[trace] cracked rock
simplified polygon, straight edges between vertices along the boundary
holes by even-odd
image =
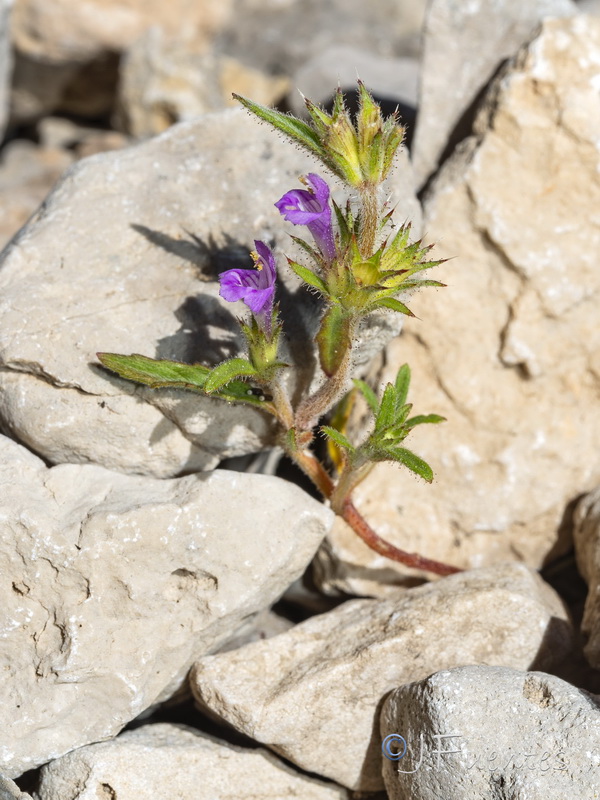
[[[99,351],[130,353],[213,365],[237,353],[242,341],[235,317],[246,313],[244,304],[228,304],[219,297],[218,273],[234,266],[252,266],[248,254],[255,238],[273,242],[281,266],[285,264],[280,248],[289,253],[291,226],[283,221],[273,204],[287,190],[298,185],[298,176],[315,169],[315,163],[241,110],[230,110],[173,127],[163,135],[141,145],[88,158],[74,165],[0,259],[0,425],[52,463],[93,462],[112,469],[167,477],[186,471],[213,468],[220,459],[256,451],[272,443],[273,427],[263,412],[178,390],[148,390],[101,370],[95,355]],[[316,331],[319,310],[316,299],[286,276],[289,271],[282,266],[281,314],[287,322],[289,357],[300,366],[305,382],[319,383],[315,349],[309,342]],[[399,315],[374,315],[362,329],[357,362],[366,363],[400,330]],[[397,219],[415,218],[415,237],[420,229],[420,212],[405,154],[388,188],[400,201]]]
[[[217,470],[166,481],[138,476],[127,476],[90,465],[63,465],[48,469],[40,459],[6,437],[0,437],[0,561],[4,578],[0,590],[0,662],[3,671],[0,706],[5,723],[0,732],[0,772],[12,778],[81,745],[113,737],[130,720],[177,690],[194,660],[226,642],[258,612],[273,603],[304,570],[331,522],[332,513],[293,485],[275,477]]]
[[[600,110],[597,61],[600,48],[600,20],[583,16],[547,21],[533,41],[521,51],[491,89],[477,121],[475,134],[445,167],[425,203],[425,225],[438,257],[454,257],[431,275],[448,284],[448,288],[422,291],[411,304],[420,320],[407,320],[401,339],[388,347],[387,365],[376,387],[393,378],[402,362],[410,363],[413,376],[410,398],[418,413],[436,412],[448,418],[441,426],[421,426],[408,440],[409,447],[431,464],[436,478],[431,486],[395,466],[379,464],[355,492],[356,504],[380,535],[399,547],[464,567],[517,559],[536,568],[569,549],[566,522],[571,501],[600,482],[598,394],[600,390],[600,327],[598,320],[600,229]],[[407,583],[409,571],[371,552],[342,522],[337,523],[319,559],[321,586],[330,591],[377,594],[381,584]]]
[[[304,800],[346,800],[347,792],[341,788],[300,774],[263,749],[250,749],[232,745],[181,725],[153,724],[126,732],[112,741],[81,748],[49,764],[42,769],[36,796],[41,800],[64,800],[68,797],[75,797],[79,800],[95,800],[113,797],[119,800],[141,800],[145,798],[176,798],[180,800],[236,800],[241,797],[256,800],[278,800],[296,796]]]
[[[379,704],[387,692],[401,684],[422,679],[433,671],[476,662],[525,669],[535,666],[547,669],[562,659],[571,649],[571,628],[561,601],[551,588],[523,565],[501,565],[457,575],[411,590],[392,600],[352,600],[325,614],[311,618],[278,636],[229,653],[203,657],[192,670],[192,689],[199,702],[237,728],[304,769],[329,778],[351,789],[375,791],[381,788],[381,742],[377,733]]]
[[[468,134],[462,115],[470,113],[469,109],[489,82],[504,60],[512,56],[532,35],[544,18],[569,16],[577,13],[577,5],[570,0],[505,0],[499,3],[494,0],[476,0],[466,3],[458,3],[453,0],[431,0],[425,19],[418,119],[412,151],[417,184],[422,185],[435,170],[449,143],[454,144]]]
[[[496,798],[538,800],[588,800],[597,794],[600,757],[598,730],[600,723],[600,696],[589,694],[552,675],[541,672],[525,672],[494,666],[466,666],[439,672],[419,682],[397,688],[386,700],[381,714],[381,737],[397,735],[390,740],[392,753],[401,753],[406,742],[406,754],[399,760],[384,759],[384,777],[389,800],[428,800],[439,797],[449,800],[464,800],[468,798]]]

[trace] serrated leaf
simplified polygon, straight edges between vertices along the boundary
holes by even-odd
[[[396,400],[398,406],[406,404],[411,378],[411,372],[408,364],[402,365],[398,371],[395,382]]]
[[[316,339],[318,346],[321,366],[326,375],[330,377],[338,370],[347,352],[351,346],[351,320],[343,308],[337,304],[327,310],[322,320]]]
[[[353,382],[357,389],[362,393],[374,416],[377,416],[379,409],[379,402],[375,393],[367,383],[359,379],[354,379]]]
[[[330,293],[328,287],[322,279],[308,268],[288,258],[288,263],[297,276],[307,284],[315,288],[319,291],[326,297],[330,297]]]
[[[353,453],[354,448],[345,436],[339,431],[332,427],[323,425],[320,430],[324,433],[339,447]]]
[[[429,414],[427,415],[418,415],[409,419],[405,423],[405,427],[412,428],[418,425],[423,424],[435,424],[440,423],[446,421],[445,417],[435,414]]]
[[[237,100],[246,108],[258,117],[271,125],[291,139],[305,147],[321,158],[325,155],[318,135],[308,124],[294,117],[261,105],[234,93],[233,98]]]
[[[96,355],[103,365],[123,378],[155,388],[184,388],[197,391],[203,391],[210,369],[201,365],[191,365],[164,359],[154,359],[138,354],[127,355],[101,352]]]
[[[391,297],[385,297],[378,300],[369,307],[373,309],[378,308],[387,308],[399,313],[412,317],[416,315],[405,305],[395,298]]]
[[[254,376],[258,373],[255,368],[247,359],[241,358],[234,358],[226,361],[213,368],[208,376],[204,385],[205,392],[209,394],[214,393],[233,380],[242,376],[249,377]]]
[[[433,472],[431,468],[426,462],[411,451],[404,448],[393,448],[388,451],[390,458],[395,461],[404,465],[414,473],[421,477],[429,483],[433,482]]]

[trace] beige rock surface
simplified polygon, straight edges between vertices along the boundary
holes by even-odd
[[[183,726],[168,724],[154,724],[126,732],[112,741],[81,748],[53,762],[42,769],[37,796],[40,800],[65,800],[70,797],[80,800],[95,800],[112,797],[121,800],[142,800],[146,798],[188,800],[237,800],[244,798],[255,800],[284,800],[295,797],[305,800],[344,800],[348,793],[341,788],[297,773],[264,749],[249,749],[231,745]]]
[[[587,640],[585,654],[590,664],[600,670],[600,489],[597,488],[581,499],[576,508],[575,515],[574,535],[577,564],[580,572],[588,585],[588,592],[582,624],[582,631]]]
[[[431,0],[425,17],[419,110],[413,146],[413,158],[417,182],[420,186],[433,173],[453,131],[463,114],[490,80],[503,61],[512,56],[523,43],[527,41],[541,21],[548,17],[561,17],[575,14],[578,6],[570,0],[504,0],[500,4],[494,0],[478,0],[462,3],[451,0]]]
[[[161,133],[174,123],[192,119],[204,113],[233,105],[231,94],[235,92],[264,105],[275,105],[285,94],[289,86],[288,78],[268,75],[243,65],[238,61],[198,47],[197,43],[182,35],[169,35],[161,27],[153,26],[129,49],[121,64],[118,103],[119,109],[118,118],[120,127],[136,137],[144,138]]]
[[[315,169],[314,162],[238,109],[180,124],[145,144],[83,160],[75,165],[0,260],[0,372],[0,424],[52,463],[93,462],[110,468],[165,477],[187,470],[212,468],[222,458],[259,450],[271,441],[272,427],[266,413],[174,390],[149,391],[101,371],[96,358],[97,351],[131,353],[213,365],[236,353],[241,343],[235,317],[246,312],[244,304],[227,304],[219,298],[218,272],[231,267],[252,265],[248,255],[256,238],[272,242],[281,265],[285,263],[280,248],[290,253],[291,226],[282,220],[273,203],[297,184],[298,176]],[[302,367],[306,380],[320,381],[310,340],[316,328],[319,309],[314,298],[291,281],[281,296],[291,359]],[[415,233],[419,230],[420,212],[405,154],[389,188],[398,200],[398,219],[416,218]],[[364,327],[359,361],[367,362],[399,331],[400,321],[385,313]],[[281,269],[282,282],[290,270]]]
[[[331,521],[333,513],[291,484],[274,477],[222,471],[165,481],[115,473],[94,466],[64,465],[48,469],[36,456],[6,437],[0,437],[0,562],[5,579],[0,587],[0,663],[4,680],[0,686],[0,707],[4,723],[0,731],[0,773],[13,777],[81,745],[111,737],[147,707],[170,696],[179,687],[193,661],[227,641],[258,612],[273,603],[304,570]]]
[[[377,731],[378,705],[385,694],[397,685],[420,679],[437,670],[471,663],[483,663],[526,669],[534,665],[547,668],[568,654],[571,644],[570,626],[559,597],[535,574],[522,565],[501,565],[450,577],[406,592],[394,600],[352,600],[325,614],[311,618],[277,637],[233,652],[202,658],[192,672],[192,688],[199,701],[237,728],[304,769],[332,779],[350,788],[373,792],[381,788],[381,743]]]
[[[0,800],[32,800],[31,795],[21,791],[17,785],[11,780],[0,775]]]
[[[438,412],[448,418],[442,426],[422,426],[406,443],[432,465],[436,478],[431,486],[395,466],[379,465],[356,491],[356,503],[378,533],[400,547],[464,567],[516,559],[537,567],[570,546],[560,526],[572,500],[598,484],[600,473],[597,440],[600,430],[600,333],[596,295],[600,289],[597,255],[600,249],[600,186],[598,64],[600,21],[580,16],[547,22],[529,47],[525,48],[489,94],[472,137],[444,169],[425,204],[427,239],[440,242],[434,253],[455,258],[436,271],[449,288],[423,291],[411,304],[420,320],[408,320],[402,337],[390,346],[381,383],[390,379],[405,360],[413,367],[411,397],[418,413]],[[321,582],[327,588],[367,594],[379,591],[376,582],[405,583],[408,571],[370,552],[340,523],[320,558]]]
[[[437,673],[419,682],[404,686],[391,693],[383,706],[381,718],[381,737],[400,733],[407,745],[406,755],[399,761],[384,759],[384,776],[389,800],[429,800],[436,797],[452,800],[498,797],[533,800],[589,800],[597,795],[600,752],[598,733],[600,722],[600,696],[589,694],[552,675],[541,672],[521,672],[501,666],[467,666]],[[392,751],[401,752],[404,746],[399,739]]]

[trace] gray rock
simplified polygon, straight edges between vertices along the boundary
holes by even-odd
[[[598,734],[600,723],[600,697],[580,690],[557,677],[539,672],[528,673],[495,666],[466,666],[437,673],[422,681],[398,688],[386,699],[381,716],[381,739],[398,733],[402,738],[390,739],[391,751],[399,753],[407,745],[405,756],[397,761],[384,758],[384,778],[390,800],[428,800],[439,797],[449,800],[501,797],[505,800],[566,800],[588,800],[597,795],[599,785],[600,749]]]
[[[32,800],[31,795],[21,791],[17,785],[11,779],[0,776],[0,800]]]
[[[411,301],[418,320],[407,320],[401,339],[390,344],[376,388],[394,377],[399,366],[408,361],[413,373],[410,398],[418,411],[440,413],[449,420],[440,426],[421,426],[406,442],[434,468],[435,480],[431,486],[393,465],[379,464],[355,492],[356,504],[378,533],[401,548],[460,566],[476,567],[504,560],[521,560],[536,568],[571,547],[562,521],[570,501],[600,484],[598,395],[600,391],[600,329],[595,297],[600,290],[600,275],[596,255],[600,250],[600,230],[596,209],[600,208],[598,53],[600,49],[600,21],[579,15],[569,19],[546,21],[534,41],[522,51],[486,97],[475,133],[446,165],[425,203],[427,240],[440,242],[432,252],[452,259],[431,274],[448,285],[445,289],[423,291]],[[323,563],[323,582],[340,591],[373,593],[381,583],[396,584],[414,580],[414,573],[368,550],[344,524],[336,522]]]
[[[588,591],[582,623],[582,631],[587,640],[585,651],[586,658],[593,667],[600,670],[600,490],[598,488],[580,500],[576,508],[574,516],[574,535],[577,564],[580,572],[588,585]]]
[[[329,612],[300,623],[288,632],[230,653],[203,657],[192,670],[192,689],[199,702],[241,731],[303,768],[353,789],[372,792],[382,788],[380,738],[374,733],[381,699],[397,685],[420,679],[437,670],[476,662],[521,668],[549,666],[566,656],[571,646],[570,625],[559,597],[534,573],[521,565],[503,565],[457,575],[405,592],[392,601],[352,600]]]
[[[96,466],[63,465],[48,469],[38,458],[8,438],[0,437],[0,559],[6,579],[0,588],[0,662],[3,672],[0,696],[1,718],[11,721],[0,729],[0,771],[11,778],[83,744],[110,738],[147,707],[168,697],[179,687],[192,663],[201,655],[219,647],[258,612],[273,603],[304,570],[331,521],[333,513],[291,484],[275,477],[220,471],[165,481],[115,473]]]
[[[430,0],[425,20],[419,109],[413,147],[413,159],[418,186],[422,185],[433,172],[463,114],[490,80],[504,59],[512,56],[533,33],[541,20],[547,17],[561,17],[575,14],[578,7],[570,0],[505,0],[499,3],[494,0],[477,0],[467,3],[458,3],[453,0]]]
[[[273,242],[281,265],[281,248],[289,252],[291,225],[283,221],[273,204],[285,191],[298,185],[297,176],[315,169],[315,163],[241,110],[231,110],[182,124],[141,145],[83,160],[72,169],[0,259],[0,425],[53,463],[92,462],[114,469],[166,477],[182,471],[213,468],[220,459],[259,450],[272,442],[273,426],[265,413],[177,390],[153,391],[119,379],[99,368],[96,352],[139,353],[182,361],[215,364],[238,352],[241,337],[234,316],[246,314],[245,306],[221,301],[216,273],[232,266],[252,266],[248,254],[255,238]],[[310,293],[298,289],[298,281],[287,280],[283,269],[282,309],[288,324],[290,358],[301,367],[304,382],[320,383],[310,338],[316,331],[319,307]],[[363,326],[356,364],[367,363],[400,329],[399,315],[381,314]],[[416,218],[415,236],[420,228],[420,209],[412,188],[412,177],[405,154],[388,187],[398,201],[397,219]]]
[[[291,797],[300,797],[304,800],[346,800],[347,792],[341,788],[297,773],[266,750],[237,747],[180,725],[154,724],[124,733],[112,741],[81,748],[49,764],[42,769],[36,796],[39,800],[64,800],[71,797],[81,800],[97,800],[104,797],[131,800],[174,798],[178,800],[232,800],[236,798],[251,798],[255,800],[286,800]]]

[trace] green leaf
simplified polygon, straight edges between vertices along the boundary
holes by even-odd
[[[385,297],[375,302],[371,307],[372,309],[384,307],[411,317],[415,316],[413,312],[405,305],[398,300],[392,297]]]
[[[446,421],[445,417],[435,414],[429,414],[427,415],[418,415],[409,419],[405,423],[405,427],[412,428],[418,425],[423,424],[435,424],[440,423]]]
[[[396,402],[398,406],[406,404],[411,378],[411,372],[408,364],[404,364],[400,368],[397,374],[395,382],[396,398]]]
[[[323,264],[323,259],[319,252],[314,248],[302,239],[298,237],[293,236],[289,237],[304,250],[317,264]]]
[[[433,482],[433,472],[431,468],[426,462],[411,451],[404,448],[395,448],[388,450],[391,459],[397,462],[401,463],[413,472],[421,477],[429,483]]]
[[[330,377],[338,370],[352,343],[351,336],[352,322],[346,311],[339,305],[334,305],[327,310],[322,320],[316,339],[318,346],[321,366],[326,375]]]
[[[377,431],[385,429],[395,422],[396,400],[396,391],[394,386],[390,382],[386,386],[381,400],[379,412],[377,416],[376,425]]]
[[[315,288],[325,296],[330,298],[330,293],[328,287],[322,279],[309,269],[288,258],[288,263],[293,271],[306,283]]]
[[[98,353],[97,357],[103,365],[123,378],[155,388],[183,388],[195,391],[203,391],[210,369],[201,365],[190,365],[174,361],[159,359],[154,359],[138,354],[127,355],[110,353]]]
[[[439,281],[433,280],[410,280],[401,283],[398,288],[404,291],[422,288],[425,287],[432,287],[445,288],[447,285]]]
[[[210,374],[206,380],[204,387],[205,392],[209,394],[217,391],[236,378],[243,376],[251,377],[256,375],[257,371],[253,365],[245,358],[233,358],[222,363],[211,370]]]
[[[237,100],[246,108],[258,117],[271,125],[321,158],[325,155],[318,135],[308,124],[296,118],[261,105],[234,93],[233,97]]]
[[[356,387],[363,395],[371,410],[376,417],[379,410],[379,402],[375,393],[367,383],[359,379],[354,379],[353,382]]]
[[[350,452],[354,452],[354,448],[345,436],[339,431],[329,426],[321,426],[321,431],[324,433],[341,448],[349,451]]]

